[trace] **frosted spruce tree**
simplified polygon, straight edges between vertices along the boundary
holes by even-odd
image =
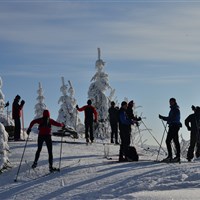
[[[68,81],[68,85],[66,84],[65,83],[64,77],[61,77],[62,83],[60,90],[62,93],[62,95],[59,100],[58,103],[61,104],[58,116],[57,121],[60,122],[64,123],[67,127],[70,127],[76,130],[78,130],[80,126],[81,122],[76,108],[75,109],[76,104],[76,100],[74,96],[75,92],[73,87],[70,81]],[[68,87],[69,85],[69,89]]]
[[[35,120],[36,118],[40,118],[43,116],[43,112],[46,108],[47,110],[47,107],[44,102],[45,97],[44,97],[43,93],[43,89],[41,84],[39,81],[39,89],[37,90],[38,96],[36,100],[39,102],[35,105]]]
[[[10,110],[9,112],[9,102],[5,103],[5,97],[2,91],[3,82],[0,76],[0,121],[5,127],[9,129],[8,127],[14,127],[14,122],[12,118],[12,114]]]
[[[112,89],[109,83],[108,76],[104,71],[105,62],[101,59],[101,55],[100,48],[98,48],[98,59],[96,62],[96,69],[97,71],[93,77],[92,76],[91,82],[92,82],[89,88],[88,94],[88,98],[92,100],[92,103],[95,107],[98,113],[98,122],[95,124],[94,129],[94,136],[97,138],[102,138],[100,139],[108,138],[110,135],[109,125],[108,114],[108,110],[110,105],[110,101],[111,101],[114,95],[115,91],[116,90]]]
[[[9,127],[10,126],[14,127],[14,123],[11,116],[11,113],[9,113],[8,106],[9,106],[9,102],[5,103],[5,97],[2,91],[3,82],[0,76],[0,172],[4,169],[8,167],[10,162],[9,161],[7,153],[9,152],[8,139],[9,136],[7,130],[6,132],[5,127]],[[5,107],[7,107],[6,112],[5,111]]]
[[[8,156],[9,149],[8,142],[8,134],[5,129],[4,125],[1,122],[0,124],[0,172],[1,172],[5,169],[9,168],[10,166],[10,164]]]

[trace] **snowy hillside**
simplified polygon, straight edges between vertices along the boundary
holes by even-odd
[[[40,177],[48,172],[47,150],[44,144],[39,161],[38,166],[35,171],[28,166],[32,164],[37,145],[35,135],[31,132],[32,141],[28,141],[27,146],[17,182],[14,182],[24,147],[25,142],[9,142],[11,154],[9,155],[13,168],[5,172],[0,175],[0,195],[1,199],[18,199],[22,200],[27,199],[82,199],[148,199],[199,199],[200,191],[199,192],[200,181],[200,162],[197,161],[189,163],[183,160],[181,164],[167,164],[154,162],[157,156],[157,152],[150,148],[146,150],[141,150],[137,148],[140,154],[140,162],[116,163],[119,146],[113,145],[104,145],[99,141],[91,145],[86,145],[83,138],[75,140],[68,138],[64,138],[61,167],[61,171],[44,177]],[[54,166],[58,168],[59,164],[61,142],[61,138],[53,137]],[[109,146],[109,155],[113,160],[108,160],[104,158],[104,151]]]

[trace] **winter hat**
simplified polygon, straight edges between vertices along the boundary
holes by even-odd
[[[134,101],[132,100],[127,104],[129,105],[133,105],[134,103]]]
[[[111,103],[111,106],[115,106],[115,102],[113,100]]]
[[[48,110],[44,110],[43,113],[43,117],[45,117],[49,118],[50,116],[50,112]]]
[[[22,98],[18,95],[16,95],[15,99],[20,100]]]
[[[121,103],[121,107],[124,107],[122,106],[127,105],[127,103],[128,102],[124,101]]]
[[[91,105],[92,103],[93,102],[89,99],[87,102],[88,105]]]

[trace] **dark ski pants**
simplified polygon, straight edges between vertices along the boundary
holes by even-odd
[[[14,132],[14,140],[19,140],[20,139],[21,129],[21,125],[20,118],[15,118],[14,121],[15,125]]]
[[[113,122],[115,123],[112,122],[110,123],[111,127],[111,141],[112,139],[112,142],[115,137],[115,142],[118,142],[118,123]]]
[[[190,138],[190,145],[188,149],[187,158],[188,159],[192,159],[194,156],[195,146],[196,148],[196,153],[195,153],[197,158],[200,157],[200,143],[198,141],[198,137],[197,139],[198,133],[199,132],[191,131]]]
[[[93,121],[89,122],[85,122],[85,138],[87,139],[91,138],[90,139],[92,142],[94,140],[93,131]],[[90,136],[89,134],[90,131]]]
[[[52,166],[53,162],[53,158],[52,147],[52,142],[51,135],[40,136],[39,134],[38,139],[38,146],[35,156],[35,160],[33,161],[37,163],[38,160],[40,155],[41,149],[42,151],[43,142],[45,142],[47,147],[49,158],[49,166]]]
[[[130,134],[129,127],[127,126],[122,126],[124,127],[120,128],[120,133],[121,143],[119,153],[119,158],[123,158],[124,155],[126,159],[128,154],[130,143]]]
[[[180,128],[180,127],[176,125],[172,125],[171,127],[170,125],[168,132],[166,140],[166,143],[168,152],[168,156],[172,158],[172,151],[171,142],[173,139],[174,145],[175,143],[176,155],[178,157],[180,157],[180,147],[178,132]]]

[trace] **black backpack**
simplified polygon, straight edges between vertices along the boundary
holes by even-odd
[[[139,160],[139,156],[138,155],[135,147],[131,146],[129,146],[127,157],[129,161],[138,161]]]

